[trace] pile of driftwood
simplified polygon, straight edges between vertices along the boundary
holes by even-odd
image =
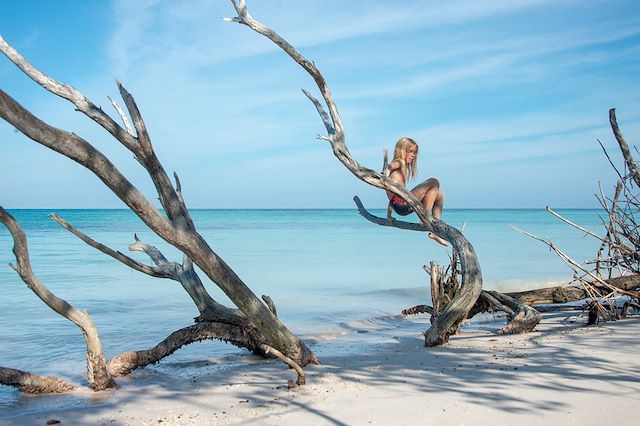
[[[622,172],[617,168],[600,141],[601,147],[619,178],[615,187],[613,197],[607,197],[601,187],[596,196],[604,212],[600,217],[603,229],[601,234],[584,228],[547,207],[548,212],[583,234],[597,239],[601,242],[595,258],[581,263],[570,257],[551,241],[514,227],[518,231],[545,244],[559,256],[574,272],[572,285],[567,285],[509,293],[483,290],[468,315],[468,319],[481,312],[504,311],[510,321],[497,332],[503,334],[511,334],[531,331],[541,319],[540,312],[555,310],[579,310],[588,311],[587,325],[594,324],[600,320],[609,321],[625,318],[631,310],[640,311],[640,230],[638,222],[640,211],[640,173],[627,144],[618,126],[614,109],[609,110],[610,125],[624,159],[624,168]],[[433,262],[427,270],[431,277],[431,294],[433,306],[418,305],[403,311],[404,316],[427,312],[436,318],[458,290],[458,261],[454,252],[447,270]],[[386,225],[381,218],[375,218],[362,209],[362,205],[356,200],[361,213],[368,219],[382,225]],[[578,301],[585,301],[581,304],[562,305]],[[405,229],[421,229],[404,225]]]

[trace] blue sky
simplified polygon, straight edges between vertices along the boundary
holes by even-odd
[[[609,107],[616,107],[621,127],[630,144],[640,139],[640,4],[636,1],[368,1],[248,0],[251,15],[283,36],[320,67],[330,86],[345,125],[347,144],[355,158],[367,167],[380,168],[383,148],[391,149],[398,136],[409,135],[420,143],[419,180],[437,175],[447,195],[445,208],[556,207],[595,207],[599,181],[608,192],[616,179],[595,139],[601,139],[616,160],[620,158],[606,118]],[[383,207],[387,203],[383,192],[357,180],[335,159],[327,143],[314,138],[323,131],[322,123],[300,88],[315,89],[312,79],[265,38],[237,24],[220,20],[236,14],[228,1],[78,1],[48,2],[3,1],[0,19],[0,34],[42,71],[79,89],[95,103],[112,112],[107,96],[117,96],[114,80],[119,79],[136,98],[164,168],[180,175],[187,204],[195,208],[352,208],[352,196],[358,194],[369,207]],[[73,162],[29,140],[2,121],[0,125],[0,204],[7,208],[124,207],[97,178]],[[153,200],[157,199],[148,178],[126,150],[67,103],[39,88],[2,56],[0,63],[0,87],[50,124],[80,134],[113,159],[122,171]]]

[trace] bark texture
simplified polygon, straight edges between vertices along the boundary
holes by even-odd
[[[58,393],[64,393],[76,389],[75,385],[58,377],[38,375],[23,371],[4,367],[0,367],[0,384],[15,387],[24,393],[33,394]]]
[[[174,332],[153,348],[136,351],[129,351],[118,354],[108,361],[108,370],[115,376],[125,376],[135,369],[156,363],[165,357],[170,355],[185,345],[204,340],[217,339],[250,349],[257,353],[267,354],[262,347],[257,330],[252,333],[251,329],[232,325],[207,321],[183,328]]]

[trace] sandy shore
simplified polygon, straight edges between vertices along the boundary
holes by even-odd
[[[255,424],[291,425],[296,424],[390,424],[489,425],[512,423],[523,424],[637,424],[640,408],[640,318],[634,318],[592,327],[582,327],[572,322],[569,314],[546,315],[537,332],[519,336],[495,336],[487,329],[466,330],[444,347],[427,349],[419,336],[402,336],[395,342],[374,346],[368,354],[323,359],[324,365],[307,368],[307,385],[288,391],[286,381],[296,375],[277,361],[247,366],[218,373],[189,378],[161,377],[165,380],[120,379],[121,388],[116,392],[97,395],[80,392],[74,396],[83,402],[76,408],[55,411],[55,399],[49,412],[27,414],[10,418],[0,415],[0,424],[44,425],[50,419],[60,420],[62,425]]]

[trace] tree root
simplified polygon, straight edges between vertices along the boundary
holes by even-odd
[[[267,352],[262,348],[264,344],[257,329],[222,323],[204,321],[175,331],[153,348],[144,350],[123,352],[110,359],[107,363],[107,368],[112,375],[118,377],[124,376],[139,368],[156,363],[186,345],[196,342],[215,339],[227,342],[250,350],[265,357]]]

